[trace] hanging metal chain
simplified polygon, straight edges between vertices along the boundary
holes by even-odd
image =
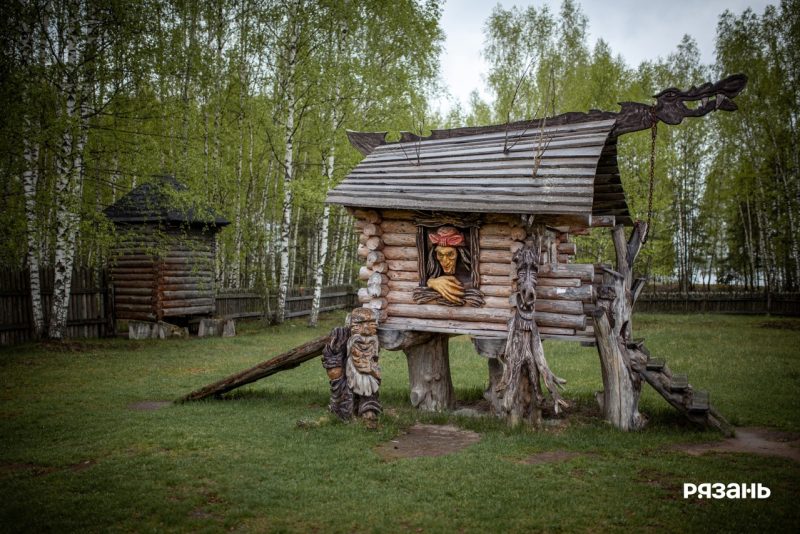
[[[647,230],[642,242],[642,244],[646,243],[651,233],[651,229],[653,210],[653,204],[655,169],[656,149],[657,129],[658,119],[654,117],[654,121],[651,128],[651,144],[650,157],[649,180],[648,206],[647,215]]]

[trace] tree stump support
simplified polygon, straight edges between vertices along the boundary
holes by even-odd
[[[431,335],[428,340],[403,349],[407,359],[409,373],[410,399],[412,406],[424,411],[439,411],[450,410],[455,407],[455,396],[451,376],[449,362],[449,335],[445,334]]]

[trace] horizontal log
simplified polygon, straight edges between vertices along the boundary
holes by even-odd
[[[412,246],[416,248],[416,234],[410,234],[387,233],[382,236],[385,245],[390,246]]]
[[[418,287],[420,287],[418,282],[404,281],[399,281],[389,280],[388,284],[389,290],[394,291],[411,292]]]
[[[537,285],[542,286],[574,287],[579,287],[584,284],[582,282],[579,278],[553,278],[539,277],[537,281]]]
[[[615,216],[592,216],[591,223],[591,227],[613,227],[616,225]]]
[[[510,287],[511,281],[512,281],[510,275],[501,276],[481,274],[480,278],[481,288],[485,285],[504,286],[506,285]]]
[[[415,216],[414,212],[407,210],[385,209],[381,213],[384,220],[412,221],[413,221]]]
[[[578,278],[585,282],[591,282],[594,277],[594,266],[590,264],[547,264],[539,266],[539,278]]]
[[[370,251],[366,258],[366,267],[372,268],[374,264],[383,263],[386,259],[381,251]]]
[[[572,315],[585,315],[584,307],[583,303],[579,301],[561,300],[553,300],[537,299],[535,305],[535,310],[543,312],[560,313]]]
[[[368,223],[380,223],[382,219],[380,215],[374,210],[353,209],[353,216],[357,219],[359,219]]]
[[[171,308],[200,307],[198,306],[213,306],[214,302],[214,298],[197,298],[195,299],[168,299],[162,300],[161,304],[164,309]]]
[[[132,287],[128,285],[123,286],[115,288],[115,293],[116,297],[128,295],[153,295],[153,290],[152,285],[143,287]]]
[[[390,312],[389,318],[382,324],[387,328],[424,332],[436,332],[452,334],[459,334],[476,335],[488,337],[506,337],[507,325],[504,323],[496,323],[423,319],[399,317],[392,316]]]
[[[175,275],[165,274],[161,279],[162,283],[166,285],[173,284],[191,284],[213,286],[213,278],[210,273],[209,273],[204,276]]]
[[[152,304],[135,304],[115,303],[115,310],[119,311],[140,312],[150,313],[153,308]]]
[[[416,235],[417,227],[413,222],[396,220],[385,220],[380,224],[384,235],[397,234],[405,234]]]
[[[171,317],[193,315],[199,315],[213,313],[213,305],[204,305],[200,306],[191,306],[162,309],[163,316],[167,317],[167,316]]]
[[[119,296],[115,296],[115,305],[130,304],[137,305],[150,306],[154,301],[153,295],[123,295]]]
[[[387,301],[391,304],[393,303],[404,304],[410,304],[415,305],[416,303],[413,298],[413,291],[405,290],[390,290],[386,296]],[[485,297],[485,307],[490,308],[510,308],[509,298],[505,297]]]
[[[160,270],[162,276],[178,277],[185,276],[205,276],[209,279],[211,279],[213,275],[211,271],[206,269],[201,269],[189,267],[165,266]]]
[[[373,272],[368,279],[368,285],[379,285],[386,284],[390,281],[387,276],[381,273]]]
[[[365,245],[368,250],[372,251],[379,250],[383,249],[384,244],[381,238],[377,236],[369,237]]]
[[[418,261],[400,260],[386,260],[390,271],[402,271],[418,273]]]
[[[382,236],[382,231],[380,226],[376,224],[372,223],[366,223],[361,226],[360,233],[368,237],[377,236]]]
[[[137,279],[129,280],[125,280],[123,284],[121,281],[115,280],[113,283],[114,290],[117,292],[121,290],[130,289],[146,289],[151,291],[154,286],[154,282],[152,278],[148,279],[142,280]]]
[[[121,320],[142,320],[146,321],[155,320],[155,314],[151,311],[126,311],[115,309],[115,313],[116,319]]]
[[[399,281],[408,281],[419,282],[419,276],[416,271],[412,272],[408,271],[398,271],[388,270],[385,274],[387,275],[390,281],[394,280]]]
[[[382,263],[377,263],[372,265],[370,268],[375,272],[384,274],[388,272],[389,270],[388,264],[385,262],[380,262]]]
[[[540,334],[546,334],[557,335],[570,336],[575,335],[576,331],[573,329],[542,326],[538,328]]]
[[[397,260],[418,261],[418,252],[416,247],[385,246],[382,251],[387,260]]]
[[[451,307],[436,305],[424,304],[420,305],[412,304],[390,304],[387,309],[390,316],[438,319],[461,320],[483,322],[506,322],[510,315],[510,309],[498,309],[463,307]]]
[[[563,242],[559,243],[557,249],[560,254],[574,255],[577,253],[577,245],[574,243],[567,243]]]
[[[506,285],[482,285],[480,289],[486,296],[503,297],[508,297],[511,295],[512,291],[510,280],[506,280]]]
[[[511,245],[515,241],[509,237],[511,236],[485,236],[481,235],[479,239],[479,245],[481,249],[504,250],[509,250]]]
[[[570,262],[572,258],[572,256],[571,255],[563,254],[557,254],[557,259],[558,263],[565,264]]]
[[[133,268],[147,268],[152,269],[154,264],[154,259],[128,259],[123,257],[112,260],[112,269]]]
[[[359,244],[358,248],[357,249],[357,255],[358,257],[363,259],[367,258],[370,251],[364,244]]]
[[[593,286],[588,284],[580,287],[574,288],[553,287],[541,286],[536,286],[536,297],[547,300],[571,300],[587,302],[592,302],[594,299],[594,291]]]
[[[368,236],[364,234],[359,234],[358,237],[358,241],[359,245],[367,246],[366,245],[366,243],[370,236]]]
[[[384,284],[369,284],[367,288],[368,293],[371,298],[375,298],[384,297],[389,294],[389,289],[388,285]]]
[[[162,297],[164,300],[183,299],[189,300],[190,299],[194,299],[213,298],[213,292],[210,290],[199,290],[195,289],[193,290],[165,291],[162,292]]]
[[[156,278],[152,272],[151,273],[141,274],[124,274],[112,273],[110,278],[115,286],[120,285],[124,285],[136,282],[146,283],[152,286]]]
[[[115,276],[129,274],[152,274],[154,270],[153,266],[147,267],[115,267],[112,266],[112,276]]]
[[[479,261],[482,263],[511,263],[512,259],[512,253],[508,250],[485,250],[481,249],[479,256]]]
[[[494,263],[485,263],[481,262],[479,266],[479,270],[481,274],[492,276],[503,276],[501,275],[509,276],[512,272],[512,267],[510,264]]]
[[[370,301],[372,297],[370,296],[367,288],[359,288],[357,292],[357,297],[359,302],[361,303],[365,303]]]
[[[364,266],[359,267],[358,279],[364,281],[370,280],[369,279],[369,277],[373,274],[372,270]]]
[[[370,301],[363,304],[363,308],[378,309],[387,309],[388,302],[386,298],[371,298]]]
[[[568,328],[579,330],[583,330],[586,326],[586,315],[574,315],[545,312],[540,312],[536,311],[534,315],[537,325],[541,327],[545,326],[549,327]]]
[[[480,232],[481,236],[494,237],[507,237],[513,240],[522,241],[526,238],[527,234],[524,228],[516,226],[513,227],[506,224],[487,224],[480,228]]]

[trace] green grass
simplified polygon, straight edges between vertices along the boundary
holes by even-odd
[[[326,531],[359,532],[412,531],[601,531],[626,529],[708,531],[782,530],[800,522],[798,507],[800,465],[785,459],[738,454],[693,457],[671,449],[672,444],[720,439],[719,435],[692,427],[647,388],[640,407],[651,419],[646,430],[621,434],[600,420],[592,396],[602,385],[595,350],[571,344],[546,341],[545,352],[554,371],[568,380],[566,396],[573,404],[566,427],[537,431],[508,428],[502,421],[417,413],[408,407],[406,366],[401,352],[382,354],[384,415],[375,430],[360,423],[341,424],[326,416],[327,378],[317,360],[242,389],[227,400],[175,405],[156,411],[133,411],[129,403],[170,399],[322,334],[343,320],[342,314],[333,314],[314,331],[297,322],[270,329],[240,324],[237,338],[145,341],[91,340],[56,346],[34,344],[0,350],[0,531]],[[675,371],[687,372],[693,385],[710,390],[713,404],[735,424],[800,431],[800,321],[754,317],[645,315],[636,317],[635,328],[655,357],[664,357]],[[452,422],[483,434],[480,442],[457,454],[383,462],[372,449],[415,421]],[[466,338],[451,339],[451,365],[458,398],[479,400],[487,378],[485,361],[477,356]],[[683,500],[682,482],[760,482],[772,489],[769,500]],[[519,461],[532,454],[552,449],[586,453],[560,463],[525,465]],[[300,428],[298,420],[316,422]]]

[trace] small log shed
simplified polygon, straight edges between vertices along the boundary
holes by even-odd
[[[140,185],[103,211],[115,226],[117,239],[111,251],[109,268],[114,294],[114,311],[116,319],[148,321],[166,320],[184,326],[192,317],[212,315],[214,310],[216,233],[230,222],[212,212],[196,208],[185,197],[186,187],[171,176],[162,176],[151,182]]]

